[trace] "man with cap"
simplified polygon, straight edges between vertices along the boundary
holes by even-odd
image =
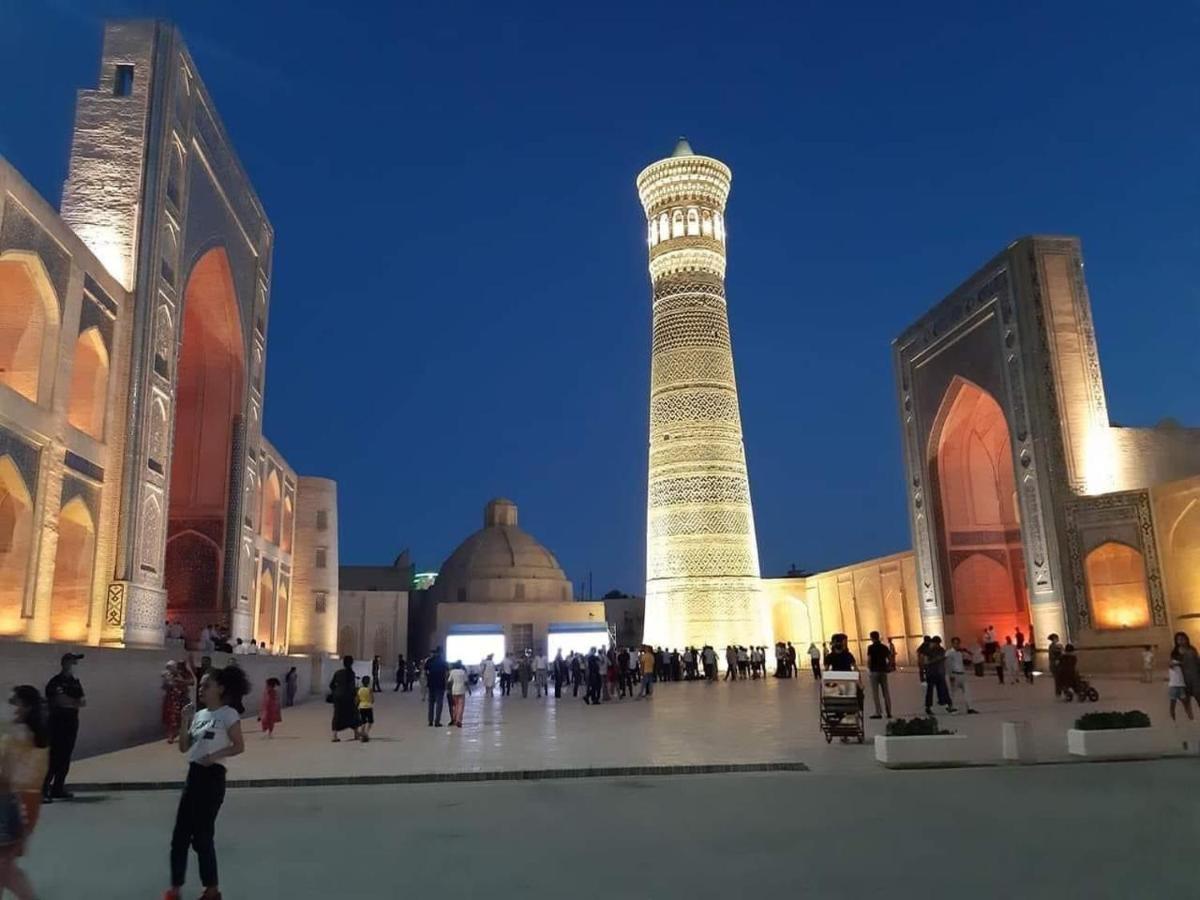
[[[79,721],[78,710],[87,704],[81,683],[73,674],[74,665],[83,658],[83,654],[66,653],[61,656],[61,671],[48,681],[45,691],[48,707],[49,745],[49,765],[43,787],[43,802],[49,803],[54,799],[70,799],[71,795],[65,789],[65,783],[77,737]]]

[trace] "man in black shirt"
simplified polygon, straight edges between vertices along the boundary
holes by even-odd
[[[876,630],[869,634],[871,642],[867,649],[869,678],[875,713],[869,718],[878,719],[882,718],[880,707],[880,693],[882,691],[887,718],[892,719],[892,712],[888,679],[888,673],[891,668],[892,655],[888,646],[882,643],[880,635]]]
[[[425,663],[425,670],[427,678],[428,700],[428,724],[432,727],[441,727],[441,717],[445,699],[448,668],[439,645],[433,652]]]
[[[944,705],[948,713],[953,713],[955,709],[952,704],[946,677],[946,652],[942,644],[941,637],[935,635],[930,640],[925,655],[925,681],[926,685],[925,700],[925,710],[927,715],[932,715],[932,703],[936,689],[938,705]]]
[[[832,649],[825,655],[825,669],[832,671],[854,671],[857,666],[856,659],[848,648],[846,634],[833,634],[831,639]]]
[[[48,707],[49,743],[49,764],[43,787],[43,802],[48,803],[55,799],[71,799],[72,795],[64,787],[77,737],[79,724],[78,710],[87,704],[81,683],[73,674],[74,665],[83,658],[83,654],[67,653],[61,656],[61,671],[48,681],[45,691]]]

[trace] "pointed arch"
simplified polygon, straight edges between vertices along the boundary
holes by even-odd
[[[0,459],[0,635],[14,635],[22,633],[24,626],[22,619],[33,538],[33,499],[23,477],[10,456],[4,454]]]
[[[260,516],[260,532],[267,540],[276,545],[280,545],[281,503],[281,483],[277,469],[271,469],[264,483],[262,494],[262,508]]]
[[[1139,549],[1123,542],[1108,541],[1089,551],[1084,562],[1086,585],[1093,626],[1098,629],[1120,629],[1148,627],[1151,623],[1148,582],[1143,554]]]
[[[294,515],[294,506],[291,494],[284,497],[282,508],[282,516],[280,546],[284,552],[291,553],[293,549]]]
[[[271,643],[275,625],[275,617],[276,587],[274,574],[270,568],[264,568],[260,575],[258,589],[257,615],[254,639]]]
[[[0,254],[0,383],[34,403],[48,396],[49,382],[54,359],[60,321],[57,296],[43,262],[37,254],[29,251],[6,251]]]
[[[81,332],[76,341],[73,356],[67,415],[69,424],[97,440],[103,440],[107,405],[108,382],[110,363],[108,349],[98,328],[92,326]]]
[[[58,536],[51,601],[51,636],[52,640],[78,642],[86,640],[90,616],[95,552],[95,523],[91,512],[82,498],[76,496],[67,502],[59,512]]]
[[[246,354],[240,307],[226,250],[218,245],[204,252],[191,267],[184,282],[181,339],[176,366],[176,390],[167,533],[191,531],[208,538],[200,543],[195,533],[166,555],[166,581],[177,586],[174,594],[168,589],[169,613],[187,620],[189,611],[218,609],[221,601],[225,549],[232,527],[230,522],[232,473],[234,438],[245,403],[246,379]],[[184,552],[192,547],[202,553],[207,574]]]
[[[1017,502],[1017,490],[1010,433],[1003,409],[990,393],[968,379],[956,375],[948,385],[934,420],[927,448],[928,479],[938,537],[944,612],[954,618],[951,631],[964,638],[973,637],[990,625],[1003,635],[1028,622],[1027,586]]]

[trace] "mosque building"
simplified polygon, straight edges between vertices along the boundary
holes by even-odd
[[[415,574],[405,552],[392,567],[343,566],[340,575],[341,597],[345,600],[339,625],[339,651],[362,657],[369,652],[390,662],[396,653],[407,651],[420,657],[435,647],[443,647],[448,657],[474,664],[488,654],[544,653],[552,657],[559,649],[585,651],[591,647],[608,645],[611,639],[603,602],[574,600],[572,586],[552,552],[519,526],[517,504],[498,497],[488,502],[483,513],[483,527],[469,535],[443,562],[430,588],[410,590],[403,602],[408,611],[405,643],[391,638],[390,623],[399,619],[400,598],[396,596],[406,582],[411,585]],[[370,644],[365,643],[368,628],[374,636]]]
[[[124,647],[162,647],[165,622],[181,623],[192,642],[205,624],[222,623],[236,637],[263,642],[277,652],[323,654],[335,649],[337,613],[337,496],[334,482],[297,474],[261,433],[274,231],[177,29],[161,22],[132,21],[107,24],[96,88],[79,92],[68,174],[57,212],[0,158],[0,638]]]

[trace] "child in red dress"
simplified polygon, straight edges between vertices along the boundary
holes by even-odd
[[[265,689],[260,706],[259,720],[263,731],[268,738],[272,738],[275,725],[282,721],[279,694],[280,681],[273,677],[267,679]]]

